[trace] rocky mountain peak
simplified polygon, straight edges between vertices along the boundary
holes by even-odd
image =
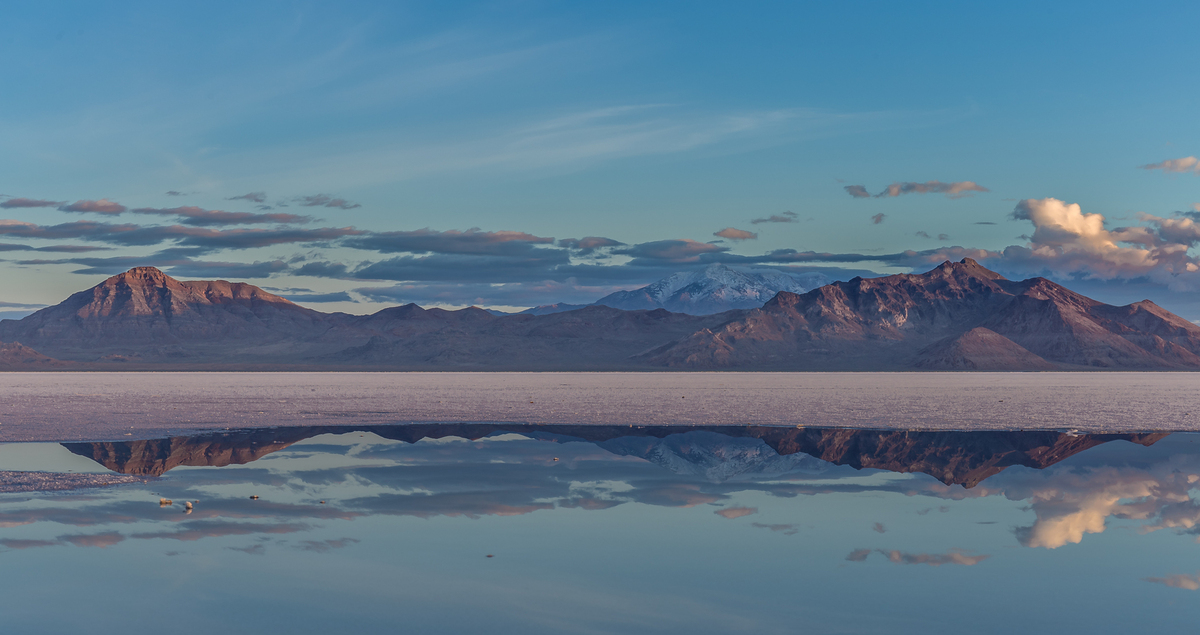
[[[977,277],[993,280],[1006,280],[1005,277],[997,273],[986,268],[973,259],[969,258],[964,258],[957,262],[945,261],[934,270],[928,273],[940,272],[953,275]]]
[[[177,280],[167,275],[156,267],[146,266],[144,267],[134,267],[127,271],[108,278],[102,285],[111,286],[122,284],[162,286],[172,282],[178,284]]]

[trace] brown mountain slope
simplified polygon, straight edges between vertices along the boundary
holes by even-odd
[[[331,363],[384,365],[402,368],[476,369],[599,370],[636,368],[640,364],[633,358],[665,342],[684,337],[699,329],[719,325],[742,311],[718,315],[695,316],[658,310],[625,311],[604,306],[590,306],[572,311],[543,315],[495,316],[474,307],[458,311],[424,310],[414,304],[383,311],[354,321],[353,327],[368,332],[371,338],[363,344],[347,347],[320,360]]]
[[[139,267],[108,279],[93,288],[74,294],[60,304],[41,310],[19,321],[0,321],[0,340],[16,340],[63,359],[90,361],[106,356],[150,361],[239,357],[251,359],[280,354],[271,345],[287,340],[318,336],[329,328],[330,316],[308,309],[248,284],[219,281],[180,282],[151,267]]]
[[[20,343],[6,343],[0,342],[0,370],[35,370],[49,368],[60,368],[68,365],[65,363],[42,354]]]
[[[1046,365],[1021,353],[1021,349],[1059,368],[1100,368],[1159,369],[1200,367],[1200,328],[1146,301],[1124,307],[1107,306],[1042,278],[1012,282],[966,258],[958,263],[946,262],[928,273],[899,275],[835,283],[802,295],[781,293],[761,308],[717,328],[698,332],[644,356],[650,364],[675,368],[754,368],[788,370],[898,370],[937,365],[938,350],[929,348],[939,341],[956,350],[952,368],[1000,366],[1012,370],[1045,369]],[[1016,348],[981,332],[952,345],[978,326],[1010,341]],[[1029,360],[1032,366],[1023,366],[1019,359]],[[1000,354],[1006,360],[990,359]]]
[[[991,370],[995,371],[1026,370],[1049,370],[1055,368],[1053,364],[1034,354],[1009,339],[983,327],[977,327],[961,335],[942,339],[918,352],[914,367],[929,370]]]

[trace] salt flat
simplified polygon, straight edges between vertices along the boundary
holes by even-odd
[[[413,422],[510,422],[626,425],[748,424],[940,429],[1074,428],[1084,431],[1200,430],[1200,375],[1189,373],[291,373],[0,373],[0,441],[102,440],[154,436],[209,429],[270,426],[379,424]]]

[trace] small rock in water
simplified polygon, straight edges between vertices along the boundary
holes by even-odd
[[[170,499],[164,498],[160,498],[159,502],[160,506],[166,506],[173,505],[173,501]]]
[[[256,495],[251,495],[249,498],[252,500],[258,500],[260,496]]]
[[[194,509],[193,508],[193,503],[191,502],[186,502],[185,505],[185,509],[190,510]]]

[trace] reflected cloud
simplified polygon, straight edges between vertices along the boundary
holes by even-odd
[[[983,555],[969,556],[959,550],[954,550],[941,554],[917,553],[908,553],[895,550],[890,550],[877,549],[876,551],[886,556],[890,562],[901,564],[918,564],[934,566],[939,566],[947,564],[952,564],[968,566],[973,566],[991,557],[990,555]]]
[[[713,513],[728,519],[734,519],[758,513],[758,508],[742,507],[732,507],[716,511]]]
[[[0,544],[9,549],[20,550],[43,547],[56,546],[62,544],[61,542],[56,540],[18,539],[0,539]]]
[[[119,543],[125,540],[125,537],[116,532],[104,532],[106,533],[94,534],[65,535],[59,537],[59,541],[82,547],[94,547],[105,548]]]
[[[1144,581],[1187,590],[1200,590],[1200,574],[1194,575],[1176,574],[1163,577],[1151,577],[1143,578]]]
[[[86,526],[158,524],[152,529],[61,537],[54,541],[1,543],[11,549],[53,545],[106,546],[129,538],[192,541],[218,536],[283,534],[318,529],[321,522],[372,516],[449,517],[477,518],[515,516],[563,508],[598,511],[631,503],[676,509],[716,503],[718,516],[732,520],[757,513],[760,508],[738,504],[741,493],[756,492],[777,498],[888,493],[952,500],[997,497],[1028,503],[1035,522],[1014,531],[1020,545],[1051,549],[1080,542],[1086,534],[1104,531],[1108,517],[1142,521],[1142,533],[1166,529],[1200,534],[1200,506],[1190,500],[1190,491],[1200,479],[1200,455],[1185,444],[1156,445],[1166,434],[1077,435],[1054,432],[937,432],[773,427],[769,426],[646,427],[485,424],[429,424],[362,428],[318,427],[236,431],[145,441],[64,444],[69,450],[121,473],[159,477],[180,466],[222,467],[155,481],[153,499],[111,501],[102,506],[59,504],[36,508],[0,507],[0,528],[43,523]],[[987,557],[952,551],[944,555],[879,550],[891,560],[911,564],[974,564]],[[204,499],[188,516],[158,505],[159,491],[178,500]],[[751,527],[792,535],[799,531],[794,523],[752,523]],[[311,551],[346,546],[317,540],[294,547]],[[344,492],[338,500],[317,502],[326,490]],[[950,509],[942,505],[916,510],[917,516]],[[877,469],[914,476],[880,478]],[[1149,456],[1137,464],[1111,457]],[[882,521],[871,526],[880,535],[888,531]],[[262,500],[249,500],[248,493],[264,493]],[[1096,454],[1085,452],[1103,445],[1108,449]],[[238,495],[223,494],[237,484]],[[1122,441],[1154,447],[1151,451]],[[850,554],[865,560],[862,550]]]
[[[767,529],[774,532],[781,532],[785,535],[794,535],[799,532],[795,525],[790,523],[784,524],[767,524],[755,522],[750,525],[759,528]]]
[[[129,536],[136,539],[153,539],[157,538],[184,541],[194,541],[206,538],[239,535],[270,534],[283,534],[303,531],[312,528],[308,525],[295,523],[244,523],[224,521],[200,521],[183,523],[183,528],[173,531],[139,533]]]
[[[304,540],[296,548],[301,550],[322,553],[337,549],[343,548],[351,544],[359,543],[359,540],[351,538],[343,538],[339,539],[329,539],[322,541]]]
[[[863,548],[861,549],[855,549],[847,555],[845,559],[852,562],[864,562],[872,552],[872,549]]]

